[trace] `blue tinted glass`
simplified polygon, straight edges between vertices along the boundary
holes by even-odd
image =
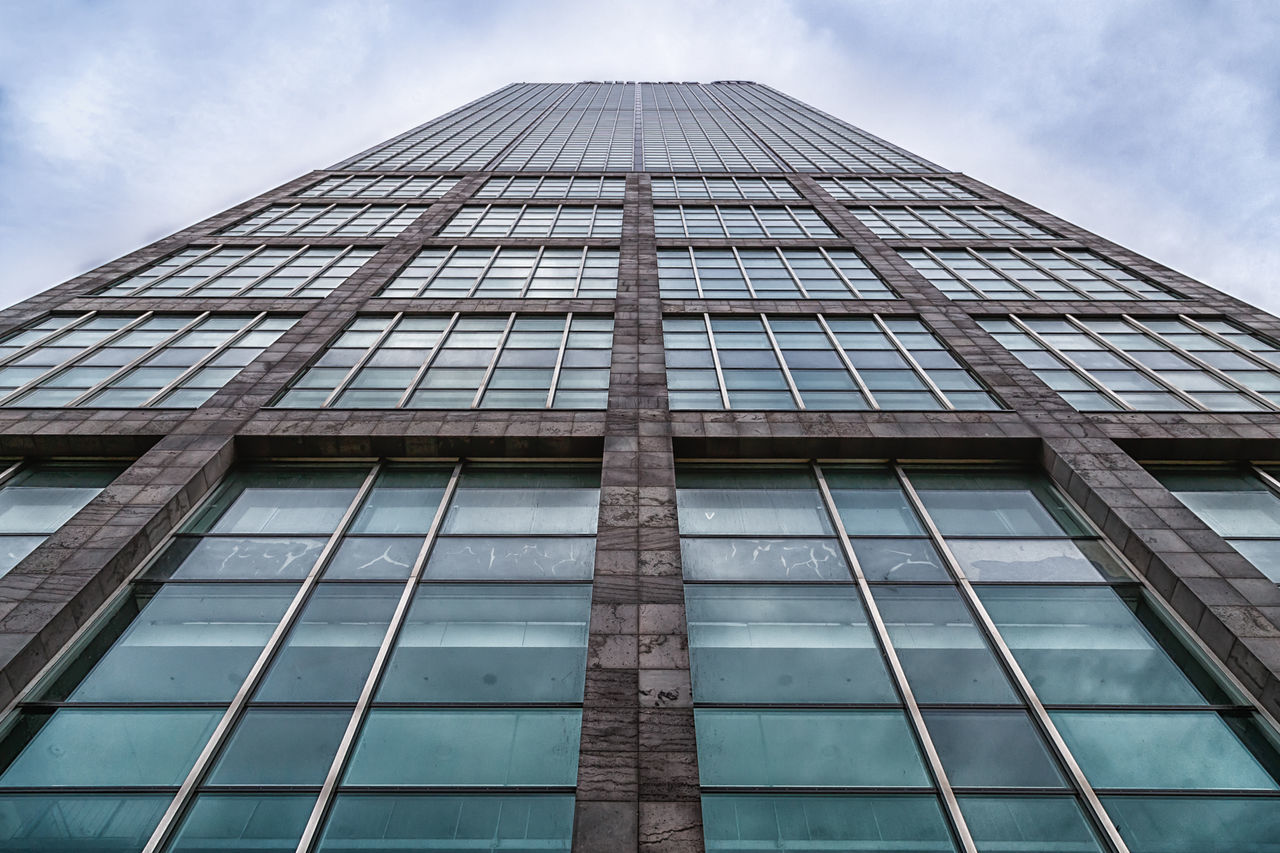
[[[571,848],[574,801],[572,795],[521,796],[371,795],[345,794],[337,797],[317,849],[318,853],[354,853],[358,851],[383,851],[389,853],[413,850],[457,850],[568,853]]]
[[[32,737],[28,726],[38,722],[36,715],[24,715],[6,740],[30,739],[0,776],[0,787],[111,787],[179,784],[196,759],[223,712],[217,710],[95,710],[63,708],[55,712]],[[6,742],[0,749],[0,755],[17,749]]]
[[[1274,790],[1280,788],[1266,767],[1276,767],[1274,752],[1246,720],[1228,721],[1218,714],[1199,712],[1131,712],[1059,711],[1051,716],[1092,785],[1097,788],[1180,789],[1251,789]]]
[[[176,836],[166,849],[167,853],[209,853],[216,850],[257,851],[294,851],[315,802],[314,795],[290,796],[264,796],[204,793],[198,796],[183,820]]]
[[[0,796],[0,847],[11,853],[136,853],[143,848],[171,799],[169,795],[10,795]]]
[[[740,796],[708,794],[702,796],[702,811],[707,850],[717,853],[754,853],[758,851],[901,851],[916,853],[948,853],[955,850],[939,804],[933,796],[786,796]]]
[[[1104,805],[1132,853],[1273,853],[1280,848],[1280,799],[1225,797],[1113,797],[1103,798]]]
[[[1006,853],[1011,850],[1020,853],[1105,853],[1078,803],[1070,797],[1026,797],[970,796],[959,798],[959,804],[967,825],[980,853]]]
[[[854,587],[783,587],[687,586],[686,602],[693,685],[698,702],[894,702],[898,701]]]
[[[710,786],[921,786],[930,784],[904,716],[901,711],[739,711],[702,709],[695,712],[699,769],[702,784]]]
[[[369,714],[348,766],[345,782],[352,785],[485,785],[572,786],[576,781],[582,712],[574,710],[472,711],[422,711],[375,709]]]

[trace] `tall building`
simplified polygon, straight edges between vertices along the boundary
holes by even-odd
[[[1280,468],[1280,320],[964,175],[946,170],[761,84],[734,82],[513,84],[325,170],[310,173],[0,313],[0,667],[0,848],[9,851],[385,851],[1159,853],[1274,853],[1280,849]]]

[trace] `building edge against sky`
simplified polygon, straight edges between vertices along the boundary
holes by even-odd
[[[314,171],[0,313],[0,690],[7,707],[0,750],[0,840],[11,850],[578,850],[1274,851],[1280,832],[1280,549],[1280,320],[959,173],[950,172],[763,85],[733,82],[512,84],[322,171]]]

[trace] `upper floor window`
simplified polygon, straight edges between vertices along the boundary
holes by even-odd
[[[679,205],[675,206],[659,206],[654,208],[656,234],[657,238],[731,238],[740,239],[763,238],[836,238],[836,234],[813,208],[804,206],[767,207],[759,206],[699,206]]]
[[[979,196],[948,179],[913,177],[869,177],[817,178],[818,185],[839,200],[870,201],[914,200],[977,200]]]
[[[622,208],[593,205],[466,205],[456,214],[439,234],[444,237],[609,237],[616,238],[621,236]]]
[[[653,177],[651,184],[654,199],[707,200],[731,199],[756,200],[801,200],[801,196],[788,180],[780,178],[742,177]]]
[[[879,237],[893,239],[1054,239],[1057,235],[1003,208],[990,206],[910,207],[849,207],[850,212]]]
[[[11,465],[0,474],[0,576],[4,575],[101,492],[122,470],[118,464],[68,463],[19,463]]]
[[[825,249],[783,248],[761,249],[735,248],[726,249],[683,248],[658,250],[658,268],[661,294],[664,298],[803,299],[839,298],[891,299],[897,296],[852,249]]]
[[[213,297],[323,297],[332,292],[377,252],[374,248],[337,247],[237,247],[217,246],[188,248],[154,263],[98,292],[98,296]]]
[[[420,176],[371,177],[367,176],[333,176],[324,179],[297,194],[306,197],[373,198],[403,198],[438,199],[457,185],[459,178]]]
[[[274,204],[240,222],[222,229],[217,234],[224,236],[250,235],[260,237],[390,237],[400,233],[429,208],[419,205],[375,204],[362,205],[354,204]]]
[[[1088,250],[1082,249],[898,249],[899,253],[936,287],[953,300],[983,299],[1010,300],[1034,299],[1051,300],[1166,300],[1178,298],[1175,294]]]
[[[492,199],[533,198],[537,199],[590,198],[623,199],[625,195],[625,179],[609,177],[502,177],[489,179],[475,195],[476,199]]]
[[[612,298],[616,295],[619,255],[618,249],[579,247],[473,247],[423,249],[378,295],[383,297],[572,298]]]

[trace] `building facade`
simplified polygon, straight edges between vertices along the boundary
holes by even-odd
[[[327,169],[308,174],[0,313],[0,700],[0,848],[10,851],[647,851],[964,851],[968,853],[1276,853],[1280,841],[1280,320],[962,174],[948,171],[761,84],[734,82],[513,84]]]

